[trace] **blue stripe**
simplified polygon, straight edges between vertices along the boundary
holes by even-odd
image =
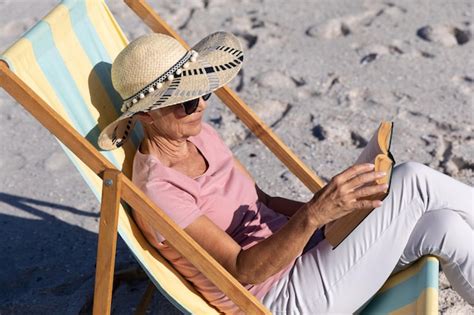
[[[428,288],[438,289],[438,263],[433,261],[428,260],[421,270],[415,275],[405,281],[390,289],[389,290],[375,296],[373,300],[359,313],[361,314],[375,314],[388,313],[410,304],[417,300],[421,293]]]
[[[73,29],[80,43],[88,57],[90,62],[94,66],[94,71],[108,94],[110,98],[116,113],[119,117],[123,101],[121,97],[113,87],[111,79],[111,66],[112,60],[101,40],[89,17],[85,1],[83,0],[63,0],[62,4],[68,8]],[[137,130],[133,132],[131,138],[136,148],[143,134],[139,134],[140,131],[137,127]]]
[[[45,76],[57,95],[74,126],[82,135],[87,137],[90,142],[97,147],[96,143],[99,133],[96,122],[92,117],[87,109],[87,105],[84,101],[71,75],[66,67],[60,54],[55,45],[50,27],[47,22],[41,21],[31,30],[24,36],[31,41],[36,59]],[[122,168],[111,152],[102,152],[118,169]]]
[[[90,21],[84,0],[80,1],[76,0],[65,0],[61,3],[69,9],[69,16],[70,16],[72,25],[77,37],[93,65],[98,62],[103,61],[111,63],[111,59],[101,41],[95,29]]]

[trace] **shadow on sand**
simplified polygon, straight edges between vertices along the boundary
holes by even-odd
[[[97,233],[89,231],[82,227],[60,220],[62,216],[73,214],[98,222],[99,214],[56,203],[48,202],[0,192],[0,211],[7,209],[9,213],[18,212],[18,217],[0,213],[0,301],[0,314],[88,314],[91,310],[93,295],[97,241]],[[113,296],[113,314],[133,314],[133,308],[138,304],[148,282],[141,277],[134,281],[120,284]],[[116,270],[139,267],[123,242],[119,237],[117,247]],[[150,309],[162,310],[169,314],[175,310],[160,294],[155,293]],[[88,226],[97,226],[97,223],[88,222]]]

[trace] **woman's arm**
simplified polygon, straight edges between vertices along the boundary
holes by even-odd
[[[293,216],[299,208],[300,208],[306,203],[297,201],[276,196],[271,196],[262,191],[259,187],[255,184],[256,189],[259,200],[264,203],[267,207],[277,212],[285,215],[289,217]],[[234,164],[241,172],[245,174],[255,183],[255,182],[251,175],[248,171],[240,162],[240,161],[234,158]]]
[[[285,267],[299,255],[313,233],[321,224],[317,218],[313,218],[310,214],[309,207],[301,207],[301,210],[291,218],[287,224],[275,234],[248,249],[244,250],[231,237],[205,216],[201,216],[188,226],[184,230],[197,242],[228,271],[240,282],[244,284],[257,284],[262,282]]]
[[[245,284],[249,283],[253,284],[260,283],[281,270],[296,258],[302,251],[308,240],[317,228],[355,210],[374,208],[382,205],[380,200],[367,200],[366,198],[387,189],[384,185],[367,185],[383,175],[373,172],[373,165],[367,164],[353,166],[335,177],[307,203],[300,207],[290,219],[286,225],[273,235],[250,248],[244,250],[226,233],[205,216],[200,216],[184,230],[238,280]]]

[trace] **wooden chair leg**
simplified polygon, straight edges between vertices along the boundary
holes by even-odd
[[[145,314],[156,290],[155,285],[150,280],[149,283],[141,300],[137,307],[136,311],[135,311],[134,315],[143,315]]]
[[[118,213],[120,202],[122,175],[120,171],[113,169],[105,169],[103,177],[103,182],[98,244],[96,268],[95,289],[94,293],[93,312],[94,315],[106,315],[110,314],[111,310],[112,293],[115,261],[118,220]]]

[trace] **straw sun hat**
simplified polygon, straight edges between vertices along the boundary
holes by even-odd
[[[239,72],[243,58],[242,46],[239,41],[234,35],[224,32],[216,32],[204,38],[189,51],[184,48],[178,41],[169,36],[157,33],[142,36],[131,42],[121,51],[113,63],[111,72],[112,82],[114,87],[124,100],[122,107],[122,115],[106,127],[101,133],[98,140],[99,146],[105,150],[112,150],[122,146],[130,134],[137,120],[133,115],[139,112],[145,112],[185,102],[212,92],[229,82]]]

